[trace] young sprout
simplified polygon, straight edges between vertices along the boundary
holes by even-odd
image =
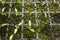
[[[23,21],[19,23],[18,26],[22,25],[23,23]]]
[[[24,23],[22,22],[18,23],[20,24],[15,25],[16,29],[15,27],[14,32],[11,36],[10,34],[9,40],[12,40],[14,35],[16,34],[19,28],[19,26],[20,26]]]
[[[31,21],[30,19],[28,25],[30,26],[28,27],[30,30],[31,26]]]
[[[30,31],[35,32],[35,30],[33,29],[29,29]]]
[[[0,26],[5,26],[10,24],[6,23],[4,24],[3,24]]]
[[[2,10],[3,13],[5,9],[5,6]]]
[[[52,0],[54,1],[55,4],[56,2],[56,0]]]
[[[18,23],[20,24],[15,25],[16,29],[14,30],[14,34],[16,34],[18,30],[19,26],[20,26],[24,23],[22,22]]]
[[[0,28],[5,26],[9,26],[11,24],[5,23],[3,24],[2,25],[1,23]]]
[[[16,8],[15,9],[16,14],[18,12]]]
[[[15,26],[16,28],[14,30],[14,34],[18,33],[17,32],[19,27],[16,25]]]
[[[1,0],[2,4],[4,5],[6,2],[6,0]]]
[[[31,28],[31,20],[29,20],[29,25]]]
[[[2,15],[6,15],[4,13],[5,9],[5,8],[6,7],[2,8]]]
[[[47,17],[47,13],[43,14],[46,16],[44,17]]]
[[[35,30],[31,28],[31,20],[29,20],[29,27],[27,27],[30,31],[35,32]]]
[[[44,6],[45,4],[45,2],[41,2],[43,3],[40,5]]]
[[[18,15],[18,11],[15,7],[15,15],[18,16],[19,14]]]
[[[32,32],[35,32],[35,30],[30,27],[26,27]]]
[[[9,40],[12,40],[14,35],[13,33],[9,38]]]

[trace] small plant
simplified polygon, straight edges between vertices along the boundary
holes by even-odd
[[[31,24],[31,20],[29,20],[29,27],[27,27],[30,31],[35,32],[35,30],[30,28],[32,27]]]
[[[59,11],[60,9],[59,10],[59,5],[56,3],[50,3],[49,5],[50,11]]]
[[[0,24],[0,28],[5,26],[9,26],[11,24],[5,23],[4,24]]]
[[[37,6],[36,7],[38,12],[40,12],[47,11],[46,4],[45,2],[40,2],[42,3],[37,3]]]
[[[38,23],[48,24],[49,23],[49,19],[47,15],[49,14],[45,13],[43,14],[38,14]],[[45,16],[42,16],[43,15]],[[41,19],[42,19],[42,20],[41,21]]]
[[[24,8],[26,9],[24,11],[28,13],[33,13],[34,11],[34,5],[29,3],[24,5],[26,6]]]
[[[6,0],[1,0],[2,4],[4,5],[6,2]]]
[[[15,27],[14,32],[11,36],[10,34],[9,40],[13,40],[13,37],[17,32],[19,28],[19,26],[20,26],[24,23],[22,22],[18,23],[20,24],[15,25],[16,29]]]

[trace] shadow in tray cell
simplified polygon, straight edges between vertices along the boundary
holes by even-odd
[[[54,13],[56,14],[51,14],[51,18],[53,23],[60,23],[60,13]]]
[[[33,24],[37,23],[36,22],[35,18],[35,14],[33,12],[32,14],[28,13],[24,13],[24,19],[23,17],[24,21],[25,24],[29,22],[30,19]]]
[[[13,3],[12,6],[12,12],[15,12],[15,8],[16,8],[18,12],[22,12],[22,4],[20,3]]]
[[[38,12],[48,11],[47,10],[47,6],[45,2],[40,2],[42,3],[36,3],[36,7]]]
[[[24,12],[31,13],[35,12],[34,11],[34,4],[30,3],[32,4],[28,3],[25,3],[24,8]]]

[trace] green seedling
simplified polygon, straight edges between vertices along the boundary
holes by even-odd
[[[31,28],[31,20],[29,20],[29,27],[27,27],[30,31],[35,32],[35,30]]]
[[[5,7],[3,8],[2,9],[2,15],[7,15],[3,12],[5,11]]]
[[[29,25],[31,28],[31,20],[29,20]]]
[[[15,9],[16,14],[18,12],[16,8]]]
[[[3,5],[6,3],[6,0],[3,0],[1,1]]]
[[[6,7],[2,8],[2,12],[4,12],[5,8]]]
[[[10,34],[9,40],[12,40],[14,35],[13,33],[11,36]]]
[[[55,4],[56,2],[56,0],[52,0],[54,1]]]
[[[43,2],[35,4],[38,6],[36,6],[38,11],[40,12],[47,11],[46,4],[45,2]]]
[[[0,24],[0,28],[5,26],[9,26],[11,24],[5,23],[4,24]]]
[[[43,14],[46,16],[44,17],[47,17],[47,13]]]
[[[33,12],[34,10],[34,5],[29,3],[26,3],[24,9],[25,7],[24,11],[28,13],[35,13]]]
[[[40,33],[40,37],[44,39],[42,40],[45,40],[50,37],[43,33]]]
[[[15,15],[18,16],[19,14],[18,15],[18,11],[15,7]]]
[[[60,9],[59,10],[59,5],[56,3],[50,3],[49,5],[50,11],[59,11]]]
[[[42,1],[41,6],[43,6],[47,3],[43,2]]]
[[[11,35],[10,34],[9,40],[12,40],[14,35],[16,34],[19,28],[23,23],[23,22],[18,23],[20,24],[15,25],[14,33]]]

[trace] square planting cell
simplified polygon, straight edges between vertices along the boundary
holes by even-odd
[[[34,31],[31,31],[35,29],[33,27],[35,27],[35,26],[31,26],[31,28],[29,29],[29,26],[27,25],[25,25],[23,30],[24,38],[28,38],[29,39],[29,38],[34,38],[35,37],[35,34]],[[31,30],[31,29],[33,29]]]
[[[35,12],[34,11],[34,4],[32,3],[25,3],[24,6],[24,12],[31,13]]]
[[[59,40],[60,38],[59,34],[60,36],[60,25],[53,25],[51,31],[51,33],[54,33],[50,36],[54,36],[54,38],[55,40]]]
[[[47,13],[37,13],[37,22],[40,24],[48,24],[49,22],[49,17]]]
[[[8,23],[16,24],[17,22],[17,24],[21,22],[22,20],[22,14],[18,14],[12,13],[11,15],[10,13],[10,18],[8,18]]]
[[[7,3],[3,5],[1,4],[3,3],[0,3],[1,7],[0,5],[0,12],[9,12],[9,7],[10,9],[9,3]]]
[[[40,2],[42,3],[36,3],[36,7],[38,12],[40,12],[47,11],[47,7],[45,2]]]
[[[16,8],[17,12],[22,12],[22,4],[20,3],[13,3],[11,8],[13,13],[14,11],[15,13],[15,10]]]
[[[57,3],[52,3],[54,2],[50,3],[49,4],[49,10],[52,11],[60,11],[59,4]]]
[[[26,23],[27,25],[30,19],[33,25],[34,24],[36,23],[36,18],[34,13],[24,13],[24,17],[23,17],[25,25]]]
[[[60,23],[60,13],[54,13],[52,14],[51,12],[51,19],[52,23],[56,23],[56,24]]]

